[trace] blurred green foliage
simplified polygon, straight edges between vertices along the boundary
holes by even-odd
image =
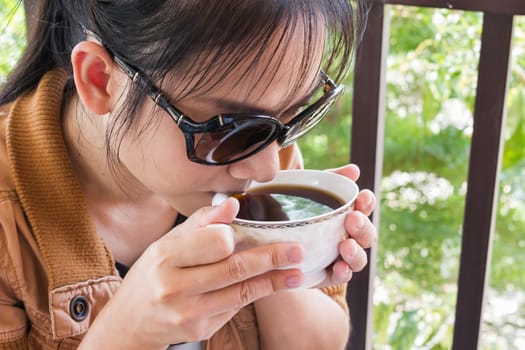
[[[380,349],[447,349],[451,348],[461,235],[472,127],[472,116],[476,87],[482,16],[478,13],[395,6],[389,6],[391,17],[389,56],[387,62],[386,114],[377,275],[376,279],[373,348]],[[521,180],[525,173],[525,21],[518,17],[515,24],[510,84],[508,92],[505,138],[490,278],[480,345],[480,349],[519,349],[525,347],[525,255],[521,253],[525,245],[525,195]],[[351,96],[347,96],[325,122],[300,141],[307,167],[327,169],[349,162]],[[345,84],[352,86],[351,76]]]
[[[469,12],[423,9],[412,7],[388,6],[391,13],[391,28],[387,75],[386,114],[383,173],[381,200],[377,275],[375,285],[374,344],[374,349],[449,349],[452,341],[456,287],[470,143],[482,19],[481,15]],[[521,181],[525,173],[525,20],[517,18],[515,28],[501,175],[489,288],[487,295],[480,349],[516,349],[525,346],[525,255],[521,253],[525,246],[525,193]],[[349,161],[352,95],[352,76],[346,80],[346,94],[321,124],[299,142],[304,154],[306,167],[322,169],[344,165]],[[16,61],[25,45],[24,17],[22,11],[12,12],[15,0],[0,0],[0,18],[4,19],[0,32],[2,55],[0,59],[0,84]]]
[[[25,45],[25,17],[22,11],[16,11],[16,5],[17,1],[13,0],[0,0],[0,22],[0,40],[2,53],[0,59],[0,83],[2,83],[10,70],[16,63]]]

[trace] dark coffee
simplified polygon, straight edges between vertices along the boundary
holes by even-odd
[[[297,185],[268,185],[248,190],[245,194],[234,195],[240,201],[240,210],[237,217],[241,219],[260,221],[273,221],[296,220],[303,219],[323,214],[331,211],[343,205],[345,202],[333,194],[323,190],[312,187]]]

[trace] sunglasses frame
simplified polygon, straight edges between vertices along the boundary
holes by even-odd
[[[331,105],[344,91],[343,85],[336,85],[332,79],[324,72],[320,71],[324,95],[295,116],[288,123],[284,124],[276,118],[270,116],[255,114],[219,114],[204,122],[196,122],[173,105],[159,88],[139,70],[128,64],[118,56],[114,55],[114,61],[134,83],[146,92],[156,105],[164,110],[172,119],[183,133],[185,138],[187,155],[188,159],[194,162],[207,165],[227,165],[247,158],[259,152],[276,140],[281,147],[286,147],[294,143],[296,139],[311,130],[317,123],[321,121]],[[275,127],[275,131],[262,143],[249,152],[241,153],[239,157],[234,157],[225,161],[211,161],[197,157],[194,135],[218,130],[223,127],[244,120],[251,120],[268,123]],[[323,112],[305,129],[300,128],[296,134],[290,134],[294,127],[320,110]]]

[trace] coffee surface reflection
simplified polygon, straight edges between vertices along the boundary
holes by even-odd
[[[237,217],[241,219],[257,221],[275,221],[298,220],[305,219],[327,213],[344,205],[344,201],[333,194],[323,190],[312,187],[296,185],[269,185],[251,189],[245,193],[234,195],[240,201],[240,210]]]

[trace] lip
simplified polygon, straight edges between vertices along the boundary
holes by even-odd
[[[244,183],[242,186],[234,189],[224,189],[213,192],[209,192],[213,195],[220,193],[227,195],[232,195],[245,193],[251,185],[252,181],[251,181]]]
[[[215,192],[214,191],[210,191],[209,193],[212,200],[218,195],[222,196],[223,200],[224,200],[229,197],[239,194],[245,193],[249,187],[249,183],[247,185],[239,189],[233,190],[227,190]]]

